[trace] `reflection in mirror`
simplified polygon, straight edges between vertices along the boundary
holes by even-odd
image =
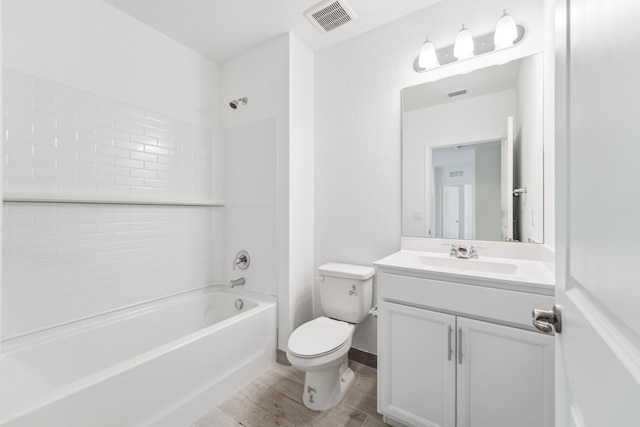
[[[459,239],[517,241],[542,243],[543,181],[542,123],[543,81],[542,53],[505,64],[474,71],[475,72],[403,89],[403,189],[403,236],[436,237]]]

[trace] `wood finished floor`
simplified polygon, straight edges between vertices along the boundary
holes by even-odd
[[[376,369],[351,361],[350,366],[356,375],[355,382],[341,403],[331,410],[319,412],[310,410],[303,405],[301,398],[303,389],[304,373],[292,367],[278,364],[271,368],[191,425],[191,427],[271,427],[275,426],[294,427],[372,427],[387,426],[382,420],[382,416],[376,412]]]

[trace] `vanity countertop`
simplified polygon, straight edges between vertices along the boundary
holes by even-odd
[[[414,275],[439,280],[524,292],[546,295],[554,295],[555,276],[546,263],[536,260],[526,260],[509,258],[483,257],[476,259],[463,259],[455,258],[443,253],[406,250],[402,250],[375,262],[374,266],[387,270],[393,270],[393,273]]]

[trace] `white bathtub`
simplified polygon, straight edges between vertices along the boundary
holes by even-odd
[[[188,425],[231,393],[274,363],[276,350],[276,299],[220,286],[211,286],[202,289],[4,342],[0,359],[0,426],[51,427],[103,427],[154,426],[180,427]],[[234,305],[240,298],[244,307],[238,311]]]

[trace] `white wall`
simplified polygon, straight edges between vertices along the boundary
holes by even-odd
[[[481,240],[496,241],[501,240],[502,229],[501,170],[501,145],[494,145],[490,146],[476,148],[475,189],[475,199],[483,202],[475,202],[475,208],[476,231],[475,240]]]
[[[81,201],[86,203],[61,203],[5,202],[2,301],[3,338],[116,309],[127,305],[206,285],[222,278],[220,263],[224,222],[219,207],[144,206],[129,204],[103,205],[102,201],[139,202],[184,202],[203,203],[222,196],[219,125],[219,66],[98,0],[65,0],[58,2],[4,1],[4,97],[4,187],[12,197],[24,200]]]
[[[219,123],[219,67],[212,61],[178,43],[100,0],[64,0],[50,1],[28,0],[4,0],[4,65],[61,83],[184,120],[216,128]]]
[[[0,43],[0,81],[3,81],[4,54],[3,45],[5,43]],[[0,258],[0,302],[2,301],[3,275],[3,264],[1,256]],[[4,29],[3,18],[4,10],[3,3],[0,1],[0,34],[3,34]],[[3,84],[0,88],[0,105],[4,105],[4,95]],[[3,231],[0,226],[0,254],[3,250]],[[0,114],[0,129],[4,129],[3,125],[3,114]],[[4,173],[2,163],[0,161],[0,177]],[[3,197],[3,186],[0,186],[0,201]],[[0,318],[2,320],[3,311],[2,304],[0,304]],[[2,336],[2,322],[0,319],[0,337]],[[0,156],[4,156],[3,147],[0,147]],[[2,212],[0,209],[0,224],[3,220]],[[2,345],[0,341],[0,352],[2,349]]]
[[[517,97],[517,113],[514,125],[515,140],[514,149],[520,153],[515,157],[521,161],[516,168],[517,174],[514,181],[519,188],[527,188],[527,192],[519,197],[520,210],[519,226],[521,233],[520,238],[522,242],[542,243],[544,237],[543,228],[543,196],[544,188],[543,175],[539,173],[543,168],[543,134],[544,130],[543,117],[543,55],[535,55],[522,60],[518,76]]]
[[[289,322],[283,333],[288,335],[297,327],[313,317],[314,240],[314,81],[314,54],[292,34],[290,39],[290,112],[289,173],[289,316]]]
[[[228,129],[226,133],[226,149],[227,179],[225,214],[226,219],[225,240],[225,259],[223,265],[228,280],[244,277],[247,281],[246,288],[272,295],[278,295],[279,275],[276,267],[278,262],[277,245],[278,228],[277,217],[277,148],[278,138],[276,118],[271,118]],[[250,267],[246,270],[232,270],[232,261],[239,250],[247,250],[251,259]]]
[[[555,202],[555,190],[556,186],[555,173],[556,166],[555,155],[555,53],[556,46],[555,35],[555,1],[544,0],[544,26],[550,30],[545,31],[543,60],[544,64],[544,88],[543,103],[544,107],[543,128],[543,135],[544,147],[543,152],[544,178],[544,196],[543,201],[544,209],[544,245],[553,251],[555,247],[555,219],[556,215]]]
[[[480,2],[471,0],[447,0],[316,54],[316,173],[315,178],[316,266],[329,261],[341,261],[370,265],[373,261],[400,249],[400,210],[401,174],[400,166],[401,124],[400,92],[402,88],[513,58],[520,58],[543,50],[542,12],[543,2],[524,0],[488,0]],[[422,74],[414,73],[413,63],[427,34],[437,46],[452,44],[462,22],[473,32],[480,34],[493,30],[503,8],[528,29],[527,35],[520,45],[508,50]],[[375,320],[369,319],[357,328],[353,347],[376,353],[376,333]],[[315,303],[317,313],[322,310]]]
[[[313,271],[312,257],[313,245],[313,197],[311,191],[313,187],[313,55],[292,34],[285,34],[262,46],[227,62],[222,67],[223,104],[242,96],[249,97],[248,104],[237,109],[223,108],[223,120],[227,136],[227,166],[230,180],[237,168],[241,170],[248,157],[257,161],[251,154],[231,146],[239,133],[249,132],[261,123],[271,123],[261,139],[253,138],[256,143],[265,143],[275,131],[274,156],[264,156],[260,163],[255,163],[252,178],[262,179],[261,186],[267,186],[276,195],[272,203],[255,205],[257,198],[247,193],[245,215],[236,215],[233,203],[228,206],[227,223],[231,231],[239,221],[254,221],[252,229],[273,230],[273,234],[260,233],[257,237],[261,243],[251,252],[252,264],[246,276],[256,278],[247,282],[247,288],[252,288],[278,296],[279,310],[278,329],[278,348],[285,349],[289,335],[294,328],[312,317],[311,294]],[[244,248],[239,235],[251,243],[250,232],[228,235],[226,261],[230,264],[236,252]],[[242,191],[237,194],[229,194],[229,201],[245,195]],[[264,210],[260,215],[251,211],[252,205]],[[231,192],[232,184],[227,183]]]

